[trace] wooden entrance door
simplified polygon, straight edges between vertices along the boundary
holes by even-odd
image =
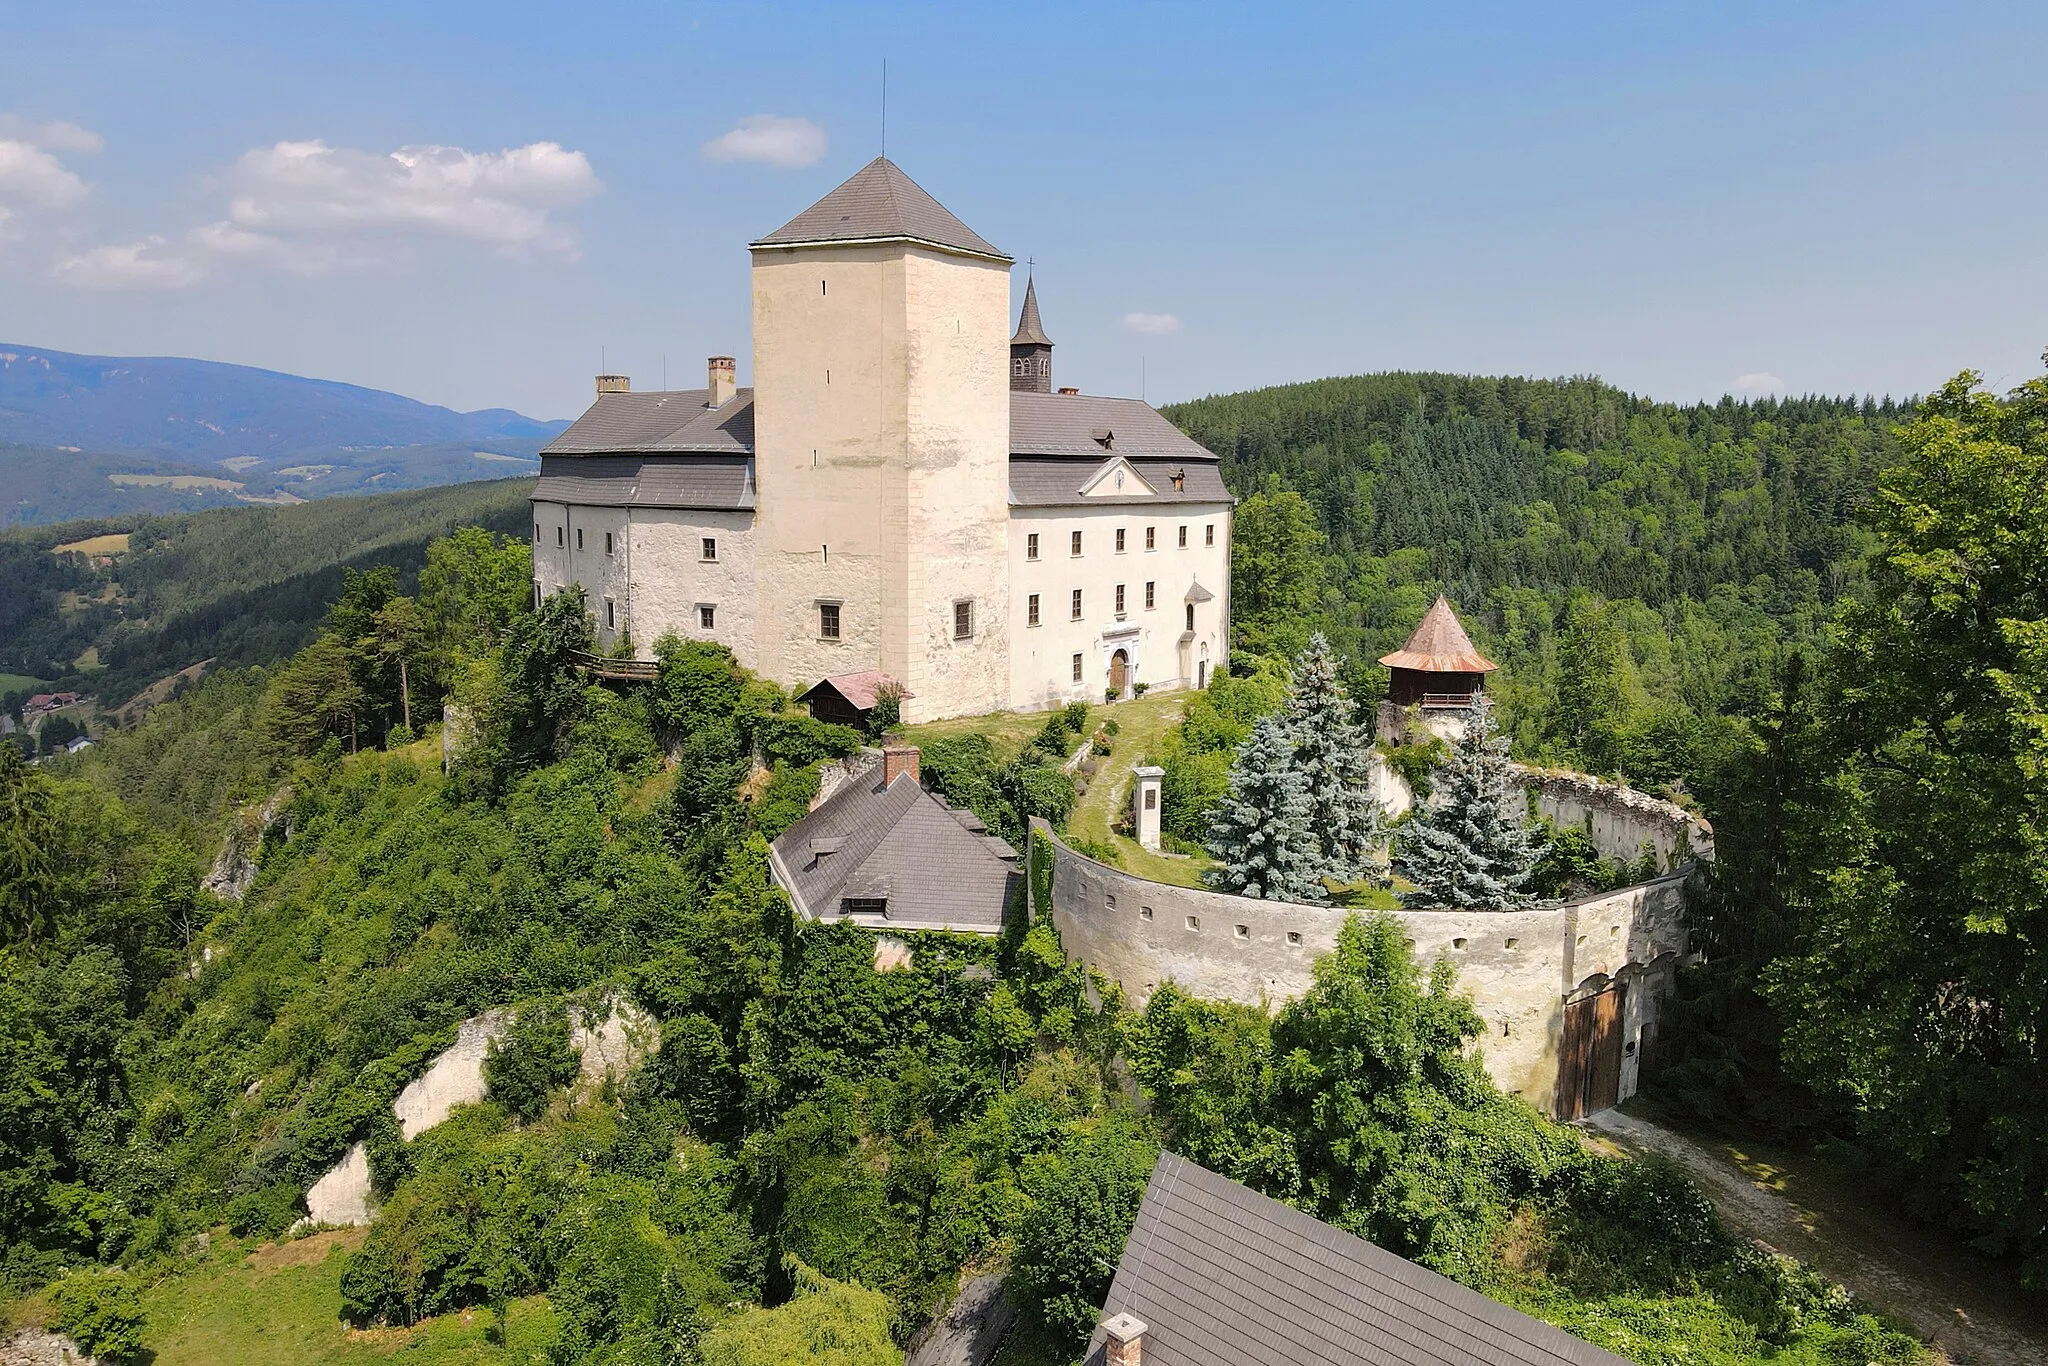
[[[1596,995],[1566,1004],[1560,1054],[1556,1108],[1559,1119],[1572,1120],[1612,1107],[1618,1100],[1626,983],[1616,983]]]
[[[1109,686],[1120,696],[1125,692],[1128,683],[1129,663],[1128,656],[1125,650],[1119,649],[1113,653],[1110,663],[1110,677]]]

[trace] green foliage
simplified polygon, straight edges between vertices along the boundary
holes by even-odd
[[[1212,815],[1228,791],[1231,761],[1258,720],[1279,710],[1284,703],[1287,682],[1284,670],[1274,661],[1262,661],[1247,674],[1218,673],[1207,688],[1191,696],[1181,721],[1168,736],[1162,754],[1155,757],[1162,768],[1162,833],[1196,845],[1206,839]]]
[[[1482,693],[1467,714],[1465,729],[1433,781],[1434,800],[1416,810],[1398,833],[1394,865],[1415,887],[1402,896],[1407,905],[1483,910],[1518,909],[1535,898],[1527,886],[1544,851],[1524,821],[1526,798],[1510,778],[1507,740],[1499,734],[1491,703]]]
[[[1160,1147],[1135,1123],[1119,1115],[1075,1134],[1054,1150],[1025,1159],[1021,1182],[1025,1204],[1011,1265],[1012,1281],[1025,1301],[1036,1306],[1050,1325],[1079,1342],[1095,1325]]]
[[[572,1043],[567,1009],[558,1001],[523,1007],[501,1037],[491,1040],[482,1067],[489,1097],[519,1119],[532,1121],[544,1111],[551,1095],[576,1077],[581,1055]]]
[[[1241,501],[1233,518],[1231,551],[1233,630],[1243,649],[1262,654],[1293,655],[1307,644],[1308,625],[1321,609],[1324,536],[1317,524],[1316,510],[1298,491],[1280,487],[1276,480]]]
[[[86,1353],[110,1362],[125,1362],[143,1356],[145,1319],[134,1289],[126,1277],[117,1272],[79,1271],[60,1282],[50,1291],[53,1310],[51,1326],[71,1337]]]
[[[1044,818],[1057,829],[1063,828],[1078,797],[1074,782],[1058,763],[1072,725],[1085,724],[1085,712],[1077,717],[1069,709],[1054,713],[1043,731],[1015,760],[999,767],[994,746],[986,736],[973,733],[935,741],[923,748],[919,765],[923,780],[952,804],[968,809],[1013,846],[1021,847],[1030,818]]]
[[[698,1349],[705,1366],[775,1366],[801,1360],[828,1366],[899,1366],[904,1356],[889,1339],[890,1307],[887,1297],[857,1284],[831,1280],[792,1258],[790,1270],[796,1289],[789,1301],[774,1309],[748,1308],[704,1334]]]
[[[1785,1056],[1798,1075],[1853,1105],[1860,1134],[1906,1174],[1918,1209],[1968,1229],[1986,1249],[2016,1254],[2029,1281],[2048,1283],[2048,1078],[2038,1040],[2048,1019],[2042,943],[2048,936],[2048,433],[2048,379],[2035,379],[1999,401],[1967,371],[1925,401],[1901,437],[1906,459],[1883,477],[1869,519],[1880,540],[1871,599],[1848,607],[1825,667],[1818,799],[1802,818],[1818,857],[1781,875],[1802,933],[1764,973],[1765,992],[1786,1023]]]

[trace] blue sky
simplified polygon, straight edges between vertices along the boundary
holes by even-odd
[[[505,405],[546,417],[580,412],[601,359],[642,386],[699,384],[705,354],[749,354],[745,242],[791,217],[876,153],[882,60],[890,62],[888,154],[975,229],[1036,270],[1059,383],[1166,399],[1388,367],[1544,375],[1591,373],[1639,393],[1680,400],[1738,391],[1914,393],[1968,365],[2002,388],[2038,373],[2048,323],[2048,5],[1531,5],[632,5],[0,3],[0,340],[106,354],[190,354],[372,385],[463,408]]]

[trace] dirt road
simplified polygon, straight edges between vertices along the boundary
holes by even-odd
[[[2021,1291],[2009,1269],[1981,1258],[1942,1232],[1914,1225],[1861,1197],[1851,1181],[1815,1160],[1752,1146],[1696,1139],[1618,1111],[1606,1111],[1584,1123],[1630,1152],[1657,1151],[1681,1166],[1706,1190],[1729,1225],[1742,1235],[1815,1266],[1867,1302],[1937,1343],[1958,1366],[2039,1366],[2048,1360],[2048,1314],[2040,1300]]]

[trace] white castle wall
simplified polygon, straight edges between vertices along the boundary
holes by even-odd
[[[1617,979],[1641,979],[1645,990],[1631,990],[1624,1025],[1623,1097],[1634,1093],[1640,1041],[1655,1026],[1656,1002],[1686,946],[1682,873],[1563,905],[1517,912],[1403,910],[1396,913],[1420,962],[1448,959],[1487,1027],[1481,1055],[1496,1084],[1547,1112],[1554,1105],[1565,1002]],[[1033,915],[1050,914],[1067,955],[1120,985],[1129,1003],[1141,1008],[1161,982],[1171,980],[1198,996],[1275,1008],[1309,989],[1315,958],[1331,950],[1345,917],[1343,910],[1238,897],[1152,882],[1096,862],[1065,847],[1042,821],[1032,822],[1033,868],[1050,858],[1050,906],[1033,905]]]

